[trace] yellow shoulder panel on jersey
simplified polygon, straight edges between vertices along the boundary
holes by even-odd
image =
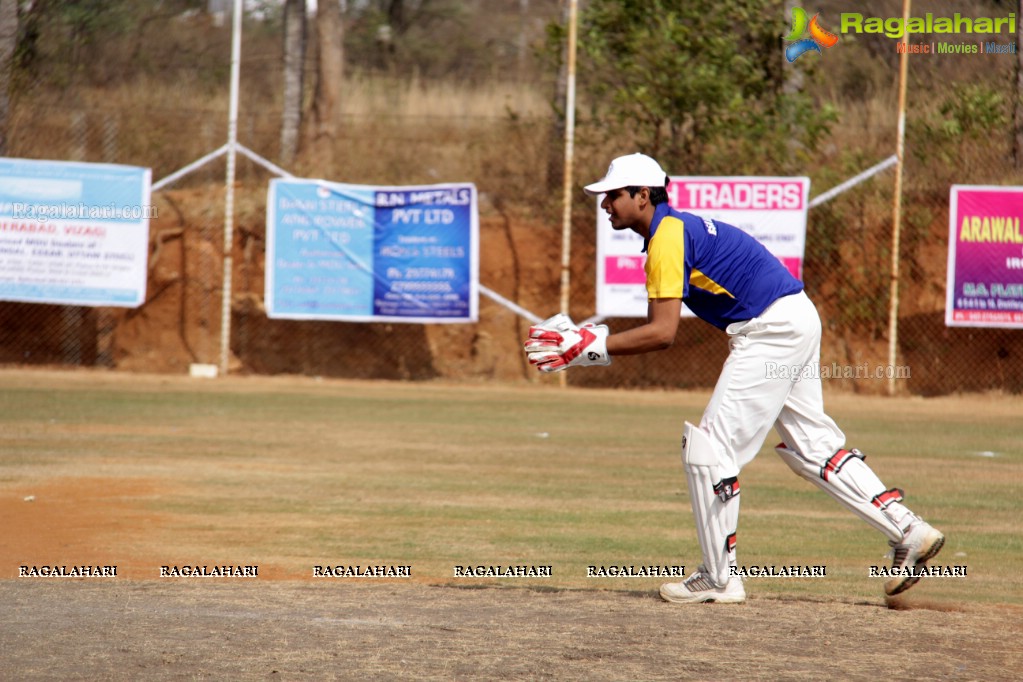
[[[668,217],[661,221],[654,236],[648,244],[646,265],[647,283],[648,299],[665,298],[682,298],[684,290],[684,222],[673,217]]]

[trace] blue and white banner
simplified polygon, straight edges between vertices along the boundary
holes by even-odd
[[[478,316],[478,212],[476,188],[471,183],[397,187],[353,185],[303,179],[275,179],[270,182],[267,209],[267,245],[265,303],[269,318],[380,322],[436,323],[475,322]]]
[[[0,158],[0,300],[67,305],[136,307],[145,301],[150,218],[157,215],[150,203],[150,169],[120,165]]]

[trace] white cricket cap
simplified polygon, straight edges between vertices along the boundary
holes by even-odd
[[[664,187],[667,175],[656,160],[646,155],[639,153],[618,157],[612,161],[604,178],[583,188],[590,196],[597,196],[610,190],[633,186],[640,187]]]

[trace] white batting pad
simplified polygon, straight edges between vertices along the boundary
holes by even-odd
[[[734,464],[730,464],[706,434],[697,427],[686,421],[684,429],[682,456],[698,538],[703,556],[703,566],[709,576],[720,588],[728,582],[729,565],[735,563],[736,532],[739,512],[739,486],[737,478],[738,471]]]
[[[824,462],[813,462],[798,452],[782,444],[774,448],[790,468],[802,477],[815,484],[844,506],[895,542],[901,542],[905,531],[915,516],[901,503],[902,493],[897,489],[888,489],[866,463],[864,455],[856,450],[840,450]]]

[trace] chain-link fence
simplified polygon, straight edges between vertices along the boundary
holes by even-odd
[[[348,3],[343,114],[336,142],[339,161],[331,168],[289,167],[295,174],[366,185],[474,181],[481,192],[481,283],[541,317],[557,312],[560,281],[560,179],[553,170],[561,153],[555,79],[532,58],[548,22],[562,19],[560,2],[433,3],[433,8],[462,8],[455,15],[406,16],[408,38],[421,53],[402,62],[401,50],[370,3]],[[1023,391],[1023,335],[1014,330],[949,328],[944,325],[949,189],[952,184],[1019,184],[1013,136],[1017,64],[1011,55],[914,55],[910,68],[900,261],[898,339],[895,367],[889,361],[893,174],[881,173],[809,212],[804,279],[826,326],[821,366],[830,373],[829,385],[862,392],[884,392],[894,371],[899,392],[930,395],[961,391]],[[155,181],[220,147],[226,138],[230,24],[184,1],[161,4],[164,14],[114,13],[127,43],[96,48],[97,31],[115,29],[73,16],[35,16],[23,5],[22,30],[38,34],[20,48],[7,131],[7,156],[113,162],[152,167]],[[0,363],[104,368],[126,371],[184,373],[195,363],[217,364],[221,335],[224,204],[224,164],[217,160],[154,194],[146,300],[138,309],[102,308],[0,302]],[[489,298],[482,298],[477,325],[367,324],[270,320],[263,307],[266,184],[271,174],[240,156],[237,176],[229,348],[232,372],[414,380],[434,379],[536,381],[519,348],[529,322]],[[801,150],[813,197],[890,156],[895,150],[896,43],[872,36],[820,56],[811,85],[822,90],[819,102],[836,101],[841,117],[819,149]],[[728,349],[722,334],[701,321],[686,319],[671,350],[621,359],[605,370],[570,372],[569,383],[580,386],[705,387],[713,385]],[[281,41],[273,3],[266,3],[264,18],[247,17],[243,40],[239,142],[279,164],[281,156]],[[570,313],[579,320],[595,313],[596,255],[593,206],[579,191],[573,211]],[[601,124],[581,110],[575,177],[577,186],[601,176],[611,153],[594,131]],[[671,174],[714,172],[668,158],[660,161]],[[608,320],[615,331],[642,323],[641,319]],[[75,55],[103,62],[77,65],[59,61]],[[306,79],[312,82],[314,45],[307,60]],[[499,19],[505,30],[482,29]],[[420,11],[431,3],[407,3]]]

